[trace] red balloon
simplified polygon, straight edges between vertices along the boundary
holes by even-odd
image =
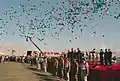
[[[46,54],[46,52],[43,53]]]

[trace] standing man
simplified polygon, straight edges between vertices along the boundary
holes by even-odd
[[[72,62],[73,61],[74,53],[73,48],[71,48],[70,57],[70,61]]]
[[[71,54],[69,50],[68,50],[67,54],[67,58],[71,59],[70,58],[70,54]]]
[[[70,69],[71,65],[70,67],[70,62],[67,57],[66,59],[65,57],[64,66],[64,73],[65,79],[66,81],[70,81],[69,76]]]
[[[88,63],[84,58],[81,63],[81,81],[86,81],[87,79],[87,77],[89,73],[89,67]]]
[[[45,57],[44,56],[43,61],[44,72],[47,72],[47,57]]]
[[[70,71],[69,76],[70,76],[70,80],[68,81],[78,81],[78,75],[77,77],[78,73],[78,64],[74,59],[71,63]]]
[[[42,70],[43,66],[43,62],[44,62],[43,58],[40,56],[39,55],[38,62],[38,69],[39,71]]]
[[[60,56],[58,63],[58,77],[60,77],[60,80],[63,80],[63,76],[64,76],[63,72],[64,66],[64,60],[62,56]]]
[[[99,52],[100,58],[100,62],[102,66],[103,64],[103,56],[104,54],[103,49],[100,49],[100,54]]]
[[[53,74],[54,78],[55,77],[57,76],[58,66],[58,59],[54,57],[53,60],[52,64],[53,62],[53,68],[51,69],[54,69]]]
[[[92,55],[92,63],[94,64],[95,63],[96,53],[95,49],[94,49],[90,52]]]
[[[77,59],[79,63],[80,63],[80,62],[82,58],[82,54],[79,48],[77,48]]]
[[[105,64],[106,65],[108,65],[108,61],[107,63],[108,59],[108,53],[106,48],[105,50],[104,56]]]
[[[112,59],[112,53],[110,49],[108,49],[108,62],[111,67],[112,61],[111,62]]]
[[[74,51],[74,59],[78,60],[77,59],[77,53],[75,49]]]

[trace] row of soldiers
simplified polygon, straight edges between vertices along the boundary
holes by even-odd
[[[16,62],[22,62],[24,56],[10,56],[6,55],[5,57],[5,55],[1,55],[0,58],[0,63],[3,62],[9,61]]]
[[[49,57],[48,62],[48,72],[52,73],[54,77],[55,76],[57,76],[61,79],[59,80],[62,81],[62,79],[65,79],[67,81],[85,81],[85,78],[86,80],[88,73],[89,75],[89,70],[87,61],[83,58],[82,57],[81,63],[78,63],[75,59],[71,61],[68,57],[67,59],[67,55],[65,54],[59,57],[54,57],[50,59]]]
[[[76,59],[71,60],[71,59],[68,58],[66,54],[62,55],[60,57],[56,57],[46,58],[47,57],[42,58],[39,56],[40,57],[31,56],[27,56],[28,59],[26,59],[28,62],[29,63],[32,65],[37,65],[37,69],[40,70],[42,70],[43,68],[44,72],[48,72],[52,73],[52,75],[56,77],[57,76],[58,76],[60,80],[65,79],[67,81],[85,81],[85,77],[89,74],[88,67],[88,65],[86,61],[85,62],[85,58],[83,61],[83,57],[80,64],[76,61]],[[87,72],[86,70],[87,68]]]

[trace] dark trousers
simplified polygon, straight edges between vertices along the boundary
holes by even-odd
[[[109,65],[107,64],[111,65],[112,63],[111,58],[106,58],[105,61],[105,65]]]
[[[105,65],[108,65],[108,62],[106,58],[105,61]]]
[[[81,68],[79,68],[78,71],[78,81],[82,81],[81,76]]]
[[[100,62],[102,66],[103,64],[103,57],[100,57]]]
[[[75,76],[75,74],[69,74],[70,80],[71,81],[76,81]]]
[[[105,65],[108,65],[108,59],[105,55],[104,59]]]
[[[33,59],[31,59],[31,66],[33,66],[34,62],[33,63]]]
[[[111,66],[112,63],[111,58],[108,58],[108,62]]]

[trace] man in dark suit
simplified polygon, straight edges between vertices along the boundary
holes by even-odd
[[[70,58],[70,51],[68,50],[67,54],[67,58],[71,59]]]
[[[74,53],[73,48],[71,48],[70,57],[70,61],[72,62],[74,57]]]
[[[108,52],[106,48],[105,51],[104,55],[105,65],[108,65]]]
[[[103,64],[103,56],[104,54],[103,49],[100,49],[100,54],[99,52],[100,58],[100,62],[102,66]]]
[[[108,49],[108,62],[111,67],[112,61],[111,62],[112,59],[112,53],[110,49]]]
[[[77,59],[78,61],[77,56],[78,58],[76,50],[74,50],[74,58],[76,61]]]
[[[78,62],[81,62],[82,56],[82,54],[79,48],[77,48],[77,58]]]

